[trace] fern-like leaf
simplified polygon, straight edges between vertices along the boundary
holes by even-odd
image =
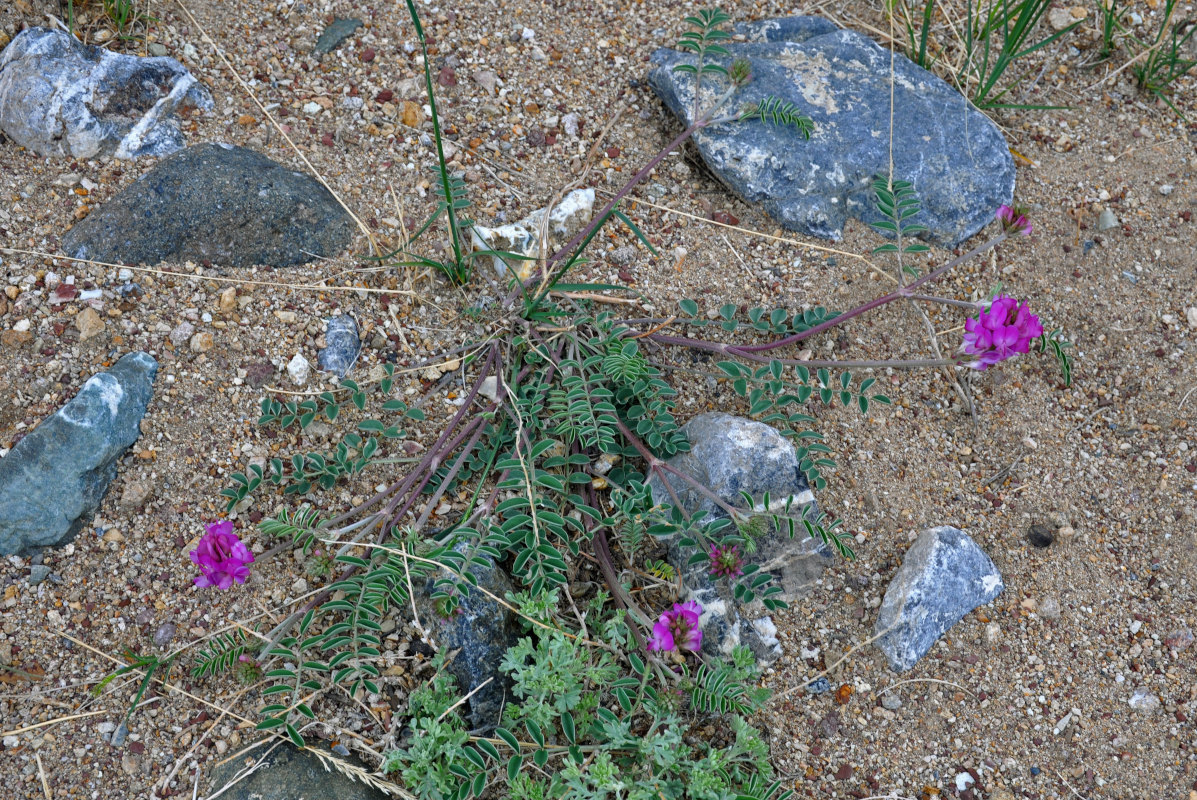
[[[792,103],[771,95],[762,99],[755,104],[750,104],[743,109],[739,117],[740,122],[756,119],[779,127],[792,125],[798,128],[804,138],[809,139],[814,129],[813,120],[801,114],[798,108]]]
[[[302,508],[295,511],[283,509],[277,518],[265,518],[259,524],[259,529],[268,535],[292,539],[293,545],[302,548],[305,555],[309,554],[313,546],[322,534],[324,521],[318,511],[312,508]]]
[[[217,636],[204,648],[199,651],[191,671],[192,678],[198,679],[231,669],[248,649],[250,644],[248,636],[241,629],[235,629]]]

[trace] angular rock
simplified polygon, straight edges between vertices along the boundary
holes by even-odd
[[[303,751],[285,744],[274,748],[263,748],[262,752],[266,753],[263,765],[219,795],[224,800],[327,800],[338,798],[357,800],[389,800],[388,794],[359,782],[337,770],[326,766],[311,750],[319,745],[314,743]],[[254,753],[244,758],[230,760],[213,767],[210,773],[211,781],[206,797],[219,791],[232,782],[239,772],[262,757],[261,753]],[[360,761],[351,755],[336,754],[336,758],[371,772]]]
[[[446,619],[439,604],[431,599],[437,578],[431,576],[423,586],[416,586],[416,605],[421,622],[444,651],[461,650],[447,666],[456,679],[458,691],[464,696],[490,678],[494,679],[467,700],[468,712],[466,716],[472,729],[490,729],[499,724],[504,700],[511,700],[510,681],[500,670],[500,664],[508,648],[516,644],[519,632],[515,614],[475,588],[463,597],[451,617]],[[491,562],[487,569],[472,568],[480,587],[499,597],[503,597],[514,588],[508,576],[484,555],[474,554]],[[459,542],[453,549],[465,554],[468,545]]]
[[[289,376],[294,384],[298,386],[302,386],[306,384],[311,372],[310,364],[302,354],[296,354],[288,363],[286,368]]]
[[[501,251],[534,258],[539,256],[540,246],[540,235],[545,209],[541,208],[534,211],[518,222],[494,228],[476,225],[470,228],[475,251]],[[548,233],[551,241],[562,245],[578,232],[591,219],[595,197],[594,188],[572,190],[552,209],[549,220]],[[522,279],[528,278],[535,262],[531,260],[520,260],[511,265]],[[497,256],[492,256],[492,263],[498,275],[504,274],[508,266],[505,260]]]
[[[327,54],[336,48],[358,28],[364,24],[360,19],[352,18],[337,18],[322,31],[315,44],[314,51],[318,54]]]
[[[85,159],[109,153],[119,159],[167,155],[184,147],[184,139],[173,113],[180,110],[213,110],[212,97],[179,62],[171,58],[127,56],[84,44],[66,33],[39,27],[24,30],[0,54],[0,128],[15,142],[43,156],[71,156]]]
[[[75,319],[75,326],[79,333],[79,337],[80,341],[84,341],[100,334],[104,331],[105,327],[104,321],[94,309],[89,306],[79,312]]]
[[[905,672],[925,655],[942,635],[973,609],[993,600],[1005,589],[1002,577],[993,562],[967,534],[949,525],[925,530],[911,546],[886,591],[875,628],[880,637],[876,642],[896,672]]]
[[[91,376],[75,397],[21,440],[0,462],[0,556],[18,553],[34,547],[55,546],[73,538],[99,505],[115,475],[117,460],[140,435],[139,425],[151,396],[158,363],[146,353],[136,351],[121,358],[110,370]]]
[[[352,239],[353,221],[328,190],[313,178],[291,170],[252,150],[225,144],[208,144],[193,146],[166,159],[76,225],[63,238],[63,249],[72,257],[104,261],[155,264],[164,260],[208,262],[219,265],[241,267],[256,265],[289,266],[339,254]]]
[[[357,360],[361,348],[357,325],[354,319],[348,315],[343,314],[329,320],[325,335],[327,346],[318,353],[318,364],[321,370],[331,371],[343,379]]]
[[[736,90],[725,107],[734,111],[772,95],[793,104],[815,124],[809,141],[795,127],[767,124],[759,120],[715,125],[699,132],[693,139],[704,160],[719,179],[749,203],[758,204],[787,229],[838,241],[849,216],[871,223],[881,220],[873,205],[870,186],[875,176],[888,170],[890,147],[890,52],[859,33],[841,29],[824,18],[800,16],[767,20],[735,26],[748,41],[725,44],[730,55],[707,60],[729,68],[734,59],[745,58],[751,65],[752,80]],[[928,240],[951,249],[992,222],[999,205],[1011,202],[1015,178],[1013,160],[999,128],[952,87],[899,54],[894,59],[893,177],[911,182],[923,205],[915,220],[928,227]],[[694,77],[672,70],[675,65],[694,62],[694,55],[662,48],[653,54],[649,82],[655,91],[686,124],[692,123]],[[702,82],[703,103],[711,104],[728,84],[709,74]]]
[[[668,464],[692,477],[729,505],[742,506],[741,491],[749,493],[757,503],[755,510],[764,513],[763,494],[770,494],[770,510],[782,515],[788,501],[790,518],[816,521],[820,514],[813,493],[800,466],[792,443],[769,425],[720,412],[709,412],[694,417],[682,428],[690,442],[691,451],[671,457]],[[682,551],[676,537],[666,541],[671,564],[681,566],[688,597],[702,604],[703,651],[726,657],[736,645],[750,646],[762,664],[782,655],[774,624],[759,600],[745,606],[736,599],[727,580],[712,581],[707,563],[686,564],[693,550]],[[820,540],[808,536],[800,525],[793,539],[767,521],[768,533],[756,539],[757,550],[746,561],[759,565],[762,571],[773,573],[783,591],[777,597],[788,601],[802,595],[832,560],[832,550]],[[691,514],[701,510],[716,518],[727,517],[726,512],[677,476],[668,477],[672,495],[662,479],[654,477],[649,483],[654,503],[674,505],[674,499]]]

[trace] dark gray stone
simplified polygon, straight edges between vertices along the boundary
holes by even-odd
[[[268,745],[239,758],[212,767],[208,795],[213,794],[232,782],[239,772],[255,763],[266,753],[263,765],[246,778],[239,781],[220,796],[224,800],[389,800],[388,794],[354,780],[341,772],[327,766],[311,752],[316,745],[301,751],[285,743],[275,746]],[[335,755],[336,759],[373,772],[354,756]]]
[[[169,157],[75,226],[63,238],[63,248],[71,257],[111,262],[156,264],[164,260],[209,262],[219,265],[241,267],[255,265],[289,266],[339,254],[350,241],[354,223],[330,192],[312,177],[291,170],[252,150],[225,144],[201,144]]]
[[[325,335],[327,346],[318,352],[318,364],[321,370],[333,372],[343,379],[356,362],[361,348],[357,324],[354,319],[346,314],[329,319]]]
[[[768,492],[772,510],[781,513],[789,500],[789,514],[796,519],[818,519],[819,509],[790,441],[769,425],[720,412],[710,412],[693,417],[683,428],[692,446],[689,452],[672,457],[668,463],[701,483],[727,504],[737,507],[744,505],[739,492],[748,492],[757,503],[756,510],[764,512],[763,495]],[[782,654],[774,625],[759,599],[746,606],[735,599],[728,580],[712,581],[706,562],[686,566],[691,553],[682,551],[675,537],[666,541],[671,563],[681,568],[688,597],[702,605],[703,649],[709,654],[727,656],[735,645],[748,645],[762,663],[774,660]],[[804,594],[833,558],[829,546],[800,532],[793,539],[769,523],[770,531],[756,540],[757,550],[746,560],[775,575],[783,590],[778,598],[790,601]],[[650,482],[654,503],[674,505],[674,501],[691,514],[701,510],[716,518],[727,517],[726,512],[678,476],[669,476],[668,484],[655,476]]]
[[[886,591],[875,628],[878,634],[888,630],[876,642],[886,656],[892,669],[898,672],[909,670],[934,644],[948,630],[973,609],[994,600],[1004,589],[1002,577],[992,561],[967,534],[949,525],[925,530],[910,548]]]
[[[459,605],[449,618],[444,617],[440,605],[431,599],[437,577],[432,575],[422,587],[416,586],[416,606],[422,623],[443,651],[460,650],[446,666],[456,679],[458,691],[464,696],[490,678],[494,679],[467,700],[468,712],[466,716],[472,729],[489,730],[499,724],[501,712],[505,699],[510,699],[510,680],[500,671],[500,664],[508,648],[516,644],[519,634],[516,617],[510,610],[476,588],[461,594]],[[485,555],[474,553],[491,565],[485,569],[472,567],[480,587],[501,598],[515,590],[510,578]],[[453,548],[464,554],[468,548],[467,543],[459,543]]]
[[[113,53],[98,47],[85,45],[62,31],[31,27],[17,36],[0,54],[0,128],[15,142],[43,156],[71,156],[84,159],[107,153],[121,159],[166,155],[184,147],[184,138],[173,115],[178,110],[213,110],[212,97],[178,61],[163,57],[144,58]]]
[[[1027,532],[1027,539],[1030,544],[1037,548],[1045,548],[1049,546],[1054,542],[1055,530],[1051,527],[1041,523],[1030,525]]]
[[[324,55],[335,49],[357,29],[364,24],[360,19],[352,18],[337,18],[331,24],[327,26],[317,39],[314,50],[317,54]]]
[[[28,577],[28,582],[30,586],[37,586],[50,576],[51,568],[42,564],[30,566],[30,574]]]
[[[829,680],[822,676],[807,684],[806,688],[806,692],[813,695],[824,694],[830,692],[832,688]]]
[[[839,241],[848,216],[876,223],[880,218],[873,207],[870,188],[874,176],[888,170],[890,147],[890,52],[862,35],[817,17],[789,17],[736,26],[748,41],[727,44],[730,56],[709,59],[727,66],[741,56],[751,62],[752,81],[736,90],[725,108],[734,111],[772,95],[792,103],[815,123],[809,142],[794,128],[756,122],[718,124],[693,137],[701,156],[719,179],[750,203],[759,204],[785,228]],[[998,207],[1012,199],[1015,175],[1011,154],[999,129],[956,90],[901,55],[895,55],[893,140],[894,177],[912,182],[924,209],[914,220],[929,227],[928,240],[952,248],[991,222]],[[653,54],[649,82],[668,107],[687,123],[692,122],[694,77],[671,69],[679,63],[694,63],[694,55],[661,48]],[[702,100],[709,106],[728,84],[709,74],[702,82]]]
[[[0,462],[0,555],[16,554],[31,548],[59,545],[74,537],[98,507],[116,473],[116,461],[140,435],[139,425],[152,394],[152,386],[158,363],[145,352],[133,352],[121,358],[110,370],[91,376],[75,397],[16,444]]]

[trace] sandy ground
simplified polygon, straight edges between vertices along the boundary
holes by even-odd
[[[1035,235],[956,271],[937,291],[963,299],[981,296],[998,280],[1076,344],[1074,384],[1066,389],[1048,357],[1025,357],[968,379],[977,404],[974,421],[941,374],[876,372],[895,406],[812,411],[840,463],[819,501],[857,536],[857,561],[836,563],[810,597],[776,617],[786,653],[766,678],[779,693],[764,719],[778,769],[800,796],[956,796],[958,774],[975,779],[966,798],[1197,798],[1197,646],[1174,652],[1169,635],[1197,625],[1197,463],[1194,331],[1184,313],[1197,302],[1194,129],[1118,75],[1094,86],[1122,60],[1093,66],[1093,49],[1058,46],[1039,53],[1018,100],[1071,107],[996,115],[1020,159],[1017,199],[1030,206]],[[96,698],[88,691],[125,649],[158,652],[202,639],[231,623],[276,621],[312,587],[287,554],[257,565],[249,585],[223,595],[193,588],[187,550],[224,507],[217,494],[250,459],[327,445],[330,430],[270,438],[253,424],[266,388],[295,389],[278,367],[300,352],[314,363],[326,318],[339,310],[356,315],[365,347],[358,374],[389,360],[402,370],[475,331],[461,310],[498,291],[482,273],[464,293],[412,270],[361,271],[369,244],[359,235],[351,254],[306,268],[241,270],[173,263],[132,275],[142,292],[120,299],[117,271],[54,257],[62,233],[152,165],[40,158],[0,141],[0,243],[50,256],[3,253],[0,332],[29,319],[32,337],[8,336],[0,347],[0,453],[74,394],[87,377],[132,349],[147,350],[161,362],[154,400],[98,516],[74,542],[34,558],[53,569],[48,581],[29,586],[29,558],[1,563],[0,721],[0,766],[13,798],[144,798],[156,783],[189,797],[209,768],[251,740],[254,702],[226,679],[193,681],[186,654],[133,719],[125,748],[105,743],[132,698],[137,682],[119,679]],[[439,68],[449,57],[456,85],[440,87],[442,108],[480,220],[520,218],[571,179],[620,103],[625,107],[599,145],[592,184],[612,191],[678,130],[643,83],[646,56],[681,33],[681,10],[664,4],[468,3],[422,7]],[[381,241],[396,241],[401,220],[420,218],[430,205],[431,149],[421,141],[421,97],[406,14],[395,4],[193,1],[189,9],[315,167]],[[680,296],[718,304],[848,308],[887,289],[863,258],[879,241],[856,223],[839,243],[769,239],[778,226],[729,195],[697,164],[679,155],[656,173],[628,209],[663,255],[615,250],[635,243],[624,230],[603,234],[584,277],[635,285],[646,307],[667,314]],[[909,673],[896,677],[871,645],[855,651],[830,676],[838,696],[786,693],[872,635],[879,599],[911,539],[936,523],[964,528],[992,556],[1006,578],[1006,593],[966,617]],[[300,161],[181,9],[155,2],[152,36],[212,87],[218,112],[192,123],[188,142],[227,141],[251,146],[300,169]],[[842,358],[919,357],[929,353],[922,322],[912,311],[897,309],[846,325],[818,346]],[[47,272],[104,288],[100,333],[80,341],[77,303],[50,306],[44,285]],[[682,417],[708,408],[742,410],[730,388],[679,372]],[[309,51],[330,16],[359,16],[368,24],[322,61]],[[408,432],[426,444],[455,405],[452,379],[427,400],[429,422]],[[389,478],[382,470],[316,500],[343,509]],[[251,524],[282,501],[265,495],[235,522],[259,552],[269,546]],[[852,2],[834,18],[860,30],[886,27],[878,9]],[[333,708],[326,737],[364,729],[356,707]],[[201,353],[169,335],[184,320],[213,337]],[[934,308],[930,319],[952,347],[963,317]],[[1033,549],[1025,538],[1032,523],[1058,531],[1053,546]],[[739,12],[756,18],[795,10],[769,1]],[[1127,702],[1138,688],[1159,699],[1158,707],[1137,711]],[[422,391],[431,375],[404,372],[399,391]],[[1194,80],[1188,77],[1176,97],[1192,120]],[[1096,218],[1108,206],[1123,224],[1099,233]],[[578,136],[565,134],[561,118],[573,112],[582,120]],[[217,296],[232,284],[237,306],[221,312]],[[494,95],[470,76],[495,72]],[[356,292],[353,286],[398,290],[396,294]],[[886,686],[903,702],[880,705]],[[1076,40],[1088,44],[1093,14]]]

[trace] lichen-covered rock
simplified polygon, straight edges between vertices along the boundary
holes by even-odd
[[[71,156],[84,159],[108,153],[122,159],[167,155],[184,147],[184,138],[173,115],[178,111],[213,109],[212,97],[178,61],[165,57],[138,57],[113,53],[96,46],[85,45],[62,31],[31,27],[20,34],[0,53],[0,128],[15,142],[43,156]]]
[[[886,591],[876,624],[876,632],[883,635],[876,641],[894,670],[900,672],[908,670],[925,655],[942,635],[973,609],[991,601],[1004,590],[1002,577],[994,563],[967,534],[949,525],[925,530],[909,549]]]
[[[151,396],[158,363],[146,353],[136,351],[121,358],[112,368],[91,377],[74,398],[17,443],[0,462],[0,556],[18,553],[31,548],[58,545],[73,537],[99,505],[115,475],[117,460],[140,435],[140,423]]]
[[[255,265],[290,266],[337,255],[349,244],[354,228],[351,218],[328,190],[312,177],[292,170],[250,149],[224,144],[207,144],[193,146],[166,159],[73,227],[63,238],[63,249],[74,258],[113,262],[156,264],[164,260],[205,262],[225,266],[245,267]]]
[[[869,196],[873,177],[888,170],[890,154],[890,52],[856,31],[841,29],[825,18],[800,16],[767,20],[736,26],[748,41],[725,44],[730,55],[709,59],[727,66],[740,57],[749,60],[753,79],[735,91],[726,107],[734,111],[772,95],[793,104],[815,124],[809,141],[795,128],[753,121],[708,126],[693,138],[699,152],[715,175],[750,204],[757,204],[788,229],[838,241],[849,216],[873,223],[880,219]],[[946,83],[899,54],[894,57],[892,149],[895,178],[911,182],[921,198],[922,212],[913,220],[929,227],[929,240],[953,248],[992,221],[998,206],[1011,201],[1016,173],[1007,144],[997,126]],[[693,121],[694,77],[673,71],[675,65],[694,62],[694,55],[662,48],[653,54],[649,82],[668,107],[688,124]],[[702,83],[702,100],[709,106],[727,85],[709,75]]]
[[[743,506],[741,492],[749,493],[757,503],[755,509],[764,513],[763,495],[768,492],[772,511],[781,513],[789,503],[789,517],[814,520],[819,516],[818,506],[798,460],[793,444],[772,426],[718,411],[697,415],[683,427],[691,446],[690,451],[673,457],[667,464],[697,480],[730,506]],[[727,656],[736,645],[749,646],[762,664],[774,660],[782,654],[773,622],[759,600],[746,605],[737,601],[727,580],[713,581],[706,563],[685,565],[692,552],[682,552],[676,536],[667,541],[671,562],[681,567],[688,597],[702,604],[703,650],[709,653]],[[810,537],[800,528],[794,539],[769,524],[769,533],[756,539],[756,552],[746,560],[775,575],[783,590],[778,599],[791,600],[803,595],[832,559],[831,549],[821,541]],[[726,512],[681,478],[670,475],[667,483],[656,476],[649,483],[655,503],[672,505],[676,502],[688,512],[706,511],[714,518],[726,517]]]

